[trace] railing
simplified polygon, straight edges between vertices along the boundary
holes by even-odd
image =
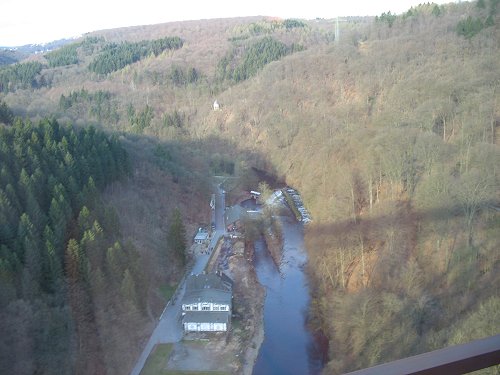
[[[375,375],[408,374],[416,375],[453,374],[462,374],[482,369],[500,364],[500,334],[498,335],[474,341],[464,344],[445,348],[398,360],[373,367],[352,372],[347,375]]]

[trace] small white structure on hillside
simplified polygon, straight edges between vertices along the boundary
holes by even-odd
[[[213,104],[213,110],[216,111],[220,110],[220,106],[217,100],[215,100]]]
[[[256,200],[257,199],[261,196],[261,193],[257,191],[250,191],[251,198]]]

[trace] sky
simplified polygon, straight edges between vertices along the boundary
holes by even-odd
[[[425,0],[309,0],[305,1],[289,0],[174,0],[142,0],[138,1],[122,0],[87,0],[78,2],[65,0],[1,0],[0,8],[2,16],[0,20],[0,46],[18,46],[28,44],[44,43],[65,38],[75,37],[88,32],[119,27],[154,24],[175,21],[250,16],[256,15],[306,19],[321,18],[333,18],[339,16],[352,16],[379,15],[383,12],[389,11],[399,14]],[[442,4],[454,0],[434,0],[434,2]]]

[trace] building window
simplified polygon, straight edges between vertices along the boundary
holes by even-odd
[[[210,309],[210,307],[208,306],[202,306],[202,310],[205,311],[209,311]]]
[[[214,311],[219,311],[219,306],[218,305],[214,305],[213,308]]]
[[[187,310],[191,310],[191,306],[189,305],[185,305],[184,308],[184,310],[189,311]]]
[[[197,309],[198,311],[198,306],[197,305],[193,305],[192,308],[192,310],[196,311]]]

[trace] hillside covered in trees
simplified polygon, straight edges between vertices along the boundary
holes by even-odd
[[[219,173],[239,178],[240,187],[252,188],[251,170],[260,170],[298,189],[314,221],[305,228],[311,282],[313,291],[309,323],[328,337],[330,351],[325,373],[339,373],[499,333],[500,197],[499,11],[497,0],[445,4],[423,4],[400,15],[385,13],[375,18],[341,18],[337,36],[334,20],[279,20],[262,17],[184,22],[101,31],[51,53],[1,68],[2,122],[14,123],[14,116],[58,119],[37,125],[24,121],[2,127],[1,202],[6,229],[2,231],[1,273],[3,289],[0,297],[9,307],[1,311],[4,321],[24,321],[22,333],[9,323],[10,338],[35,328],[26,321],[56,321],[57,342],[78,361],[82,352],[100,359],[81,373],[120,373],[113,369],[122,347],[117,338],[122,331],[134,340],[126,325],[133,320],[140,335],[149,328],[147,318],[159,310],[158,288],[183,273],[179,262],[165,269],[156,265],[168,234],[169,214],[177,206],[191,229],[204,220],[203,205],[210,191],[208,175]],[[95,334],[97,327],[111,329],[104,310],[128,311],[131,305],[138,316],[121,316],[114,338],[100,358]],[[22,362],[51,374],[52,354],[69,373],[75,364],[57,350],[46,354],[37,350],[41,362]],[[0,355],[25,348],[45,348],[47,330],[14,347],[5,339]],[[65,234],[55,234],[53,200],[64,214]],[[95,189],[100,203],[85,200],[89,189]],[[26,251],[26,240],[35,242],[38,256]],[[140,269],[153,268],[152,276],[142,280]],[[93,311],[86,310],[85,299],[99,302]],[[148,297],[133,291],[147,283]],[[75,337],[85,337],[83,348],[76,349]],[[211,110],[215,98],[221,104],[220,111]],[[115,253],[125,257],[112,266]],[[129,165],[124,160],[122,147],[128,151]],[[101,282],[113,286],[104,293]],[[55,124],[74,123],[75,129]],[[52,272],[51,255],[58,259]],[[129,348],[132,357],[137,356],[137,348]],[[26,289],[38,291],[32,295],[24,295]],[[86,318],[74,320],[72,313]]]
[[[130,168],[126,152],[117,141],[92,127],[79,130],[61,126],[54,120],[46,120],[35,125],[28,121],[17,120],[12,126],[0,128],[0,157],[2,161],[0,173],[0,251],[1,355],[2,371],[10,373],[68,373],[76,366],[86,372],[98,372],[97,367],[104,365],[98,337],[99,312],[92,308],[100,305],[98,300],[117,294],[117,310],[143,307],[135,293],[135,287],[142,282],[138,271],[133,248],[119,243],[118,217],[111,207],[102,203],[98,194],[107,184],[126,176]],[[87,355],[96,358],[95,362],[86,360]],[[118,270],[122,267],[126,268],[124,276]]]

